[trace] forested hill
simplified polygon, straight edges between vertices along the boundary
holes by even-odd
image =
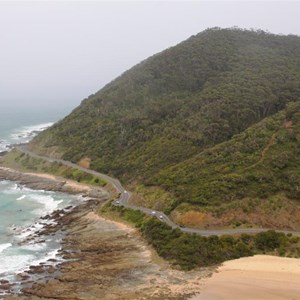
[[[204,150],[226,141],[267,117],[284,109],[288,103],[300,101],[300,38],[296,36],[281,36],[258,31],[213,28],[204,31],[179,44],[149,58],[129,70],[87,99],[66,118],[41,134],[31,143],[31,147],[37,152],[78,162],[82,157],[91,158],[91,168],[116,176],[126,183],[136,185],[145,184],[149,186],[157,185],[171,195],[172,209],[176,207],[183,197],[178,189],[174,192],[168,184],[164,184],[164,172],[177,165],[183,166]],[[197,169],[187,167],[185,172],[192,172],[197,177]],[[196,204],[201,195],[193,195],[193,202]]]

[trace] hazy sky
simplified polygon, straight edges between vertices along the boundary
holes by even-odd
[[[0,103],[20,104],[35,103],[45,104],[50,103],[54,104],[67,103],[71,106],[76,106],[84,98],[96,91],[126,70],[147,57],[179,42],[209,27],[230,27],[236,25],[243,28],[259,28],[276,33],[300,35],[300,1],[199,1],[165,2],[137,1],[133,2],[69,1],[38,1],[26,2],[0,1]]]

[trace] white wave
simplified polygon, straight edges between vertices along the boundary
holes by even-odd
[[[34,125],[28,126],[24,126],[20,128],[16,129],[11,133],[10,138],[12,141],[27,142],[28,142],[35,136],[40,132],[46,129],[54,124],[53,122],[47,122],[49,123],[45,123]]]
[[[43,123],[35,125],[28,126],[24,126],[23,128],[28,131],[40,131],[44,130],[48,128],[54,124],[54,122],[46,122],[48,123]]]
[[[26,198],[26,195],[24,195],[20,196],[20,197],[15,200],[19,200],[18,201],[25,199],[23,198]]]
[[[34,259],[34,255],[6,255],[4,256],[0,256],[0,275],[5,273],[7,274],[13,272],[19,271],[27,267]]]
[[[8,145],[9,147],[9,143],[6,144],[0,144],[0,152],[8,151],[9,149]]]
[[[20,240],[24,240],[26,238],[30,236],[32,236],[37,232],[41,230],[44,226],[45,225],[39,222],[37,222],[29,226],[23,227],[12,227],[16,234],[16,237],[20,239]],[[46,222],[45,224],[47,224]]]
[[[33,251],[35,252],[44,250],[46,247],[47,246],[46,243],[36,243],[32,242],[32,243],[24,245],[21,246],[21,249]]]
[[[0,183],[0,185],[8,185],[10,182],[6,180],[1,180]]]
[[[10,195],[13,194],[19,194],[19,192],[15,186],[17,186],[15,185],[13,186],[8,186],[5,190],[1,191],[1,193]]]
[[[42,263],[46,263],[48,264],[55,265],[64,260],[58,254],[61,248],[51,249],[47,250],[47,243],[39,243],[35,244],[31,244],[23,245],[18,249],[21,249],[29,252],[29,254],[16,254],[14,250],[11,252],[4,255],[0,254],[0,277],[5,278],[9,278],[13,280],[14,277],[10,278],[14,274],[23,272],[28,271],[30,266],[36,266]],[[50,259],[56,259],[58,262],[49,262]]]
[[[39,195],[32,194],[28,195],[28,197],[29,199],[41,204],[44,205],[44,208],[35,210],[35,214],[36,213],[39,215],[47,214],[52,212],[56,209],[57,209],[59,204],[63,202],[63,200],[55,200],[52,196],[48,195]]]
[[[35,223],[29,226],[23,226],[25,227],[17,226],[14,224],[11,225],[10,228],[14,233],[14,235],[18,240],[23,241],[30,236],[35,236],[36,233],[41,231],[46,225],[54,226],[58,224],[57,223],[56,221],[52,219],[47,219],[49,220],[43,220],[39,222],[35,222]]]
[[[31,189],[19,184],[10,184],[6,189],[2,191],[2,193],[9,194],[20,194],[21,191],[22,195],[21,196],[29,194],[45,193],[45,190],[35,190]],[[46,193],[50,193],[52,192],[48,192]],[[8,183],[7,181],[6,183]],[[19,200],[18,198],[17,200]],[[21,198],[20,200],[22,200]]]
[[[23,228],[21,228],[14,224],[11,224],[9,227],[9,229],[15,233],[20,233],[22,229]]]
[[[16,238],[20,238],[18,239],[23,240],[28,237],[32,235],[35,231],[30,228],[24,228],[26,229],[18,228],[16,230],[17,236],[16,234]]]
[[[10,145],[9,141],[8,141],[5,139],[0,139],[0,152],[7,151],[9,150],[9,143]]]
[[[20,194],[20,191],[24,191],[22,192],[29,191],[33,191],[28,189],[22,186],[15,183],[14,184],[10,184],[3,192],[2,190],[2,193],[9,194]]]
[[[6,243],[4,244],[0,244],[0,253],[1,253],[6,249],[12,246],[12,244],[10,243]]]
[[[31,265],[38,265],[42,263],[44,263],[51,259],[57,259],[58,261],[58,253],[61,248],[59,249],[55,249],[48,252],[47,252],[43,258],[35,260]],[[55,263],[52,264],[55,265]]]
[[[41,264],[41,263],[45,263],[55,265],[56,263],[49,263],[48,260],[53,259],[57,259],[58,261],[57,263],[63,260],[58,257],[58,253],[60,249],[53,249],[55,250],[51,250],[48,252],[44,253],[42,258],[38,258],[34,255],[14,255],[10,256],[0,257],[0,275],[3,274],[10,274],[18,272],[22,273],[23,272],[28,270],[30,266],[37,266]],[[38,251],[36,248],[34,251]],[[42,253],[41,251],[40,254]]]
[[[22,143],[27,143],[39,133],[44,130],[53,125],[55,123],[51,122],[46,122],[48,123],[43,123],[35,125],[28,126],[24,126],[19,128],[14,129],[8,134],[9,135],[4,137],[0,137],[0,152],[9,151],[11,150],[11,144]]]

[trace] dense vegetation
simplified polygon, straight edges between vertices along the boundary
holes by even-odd
[[[257,254],[273,254],[283,256],[296,257],[300,257],[300,238],[296,236],[287,235],[273,231],[262,232],[254,235],[243,234],[239,236],[215,236],[205,237],[194,234],[183,233],[178,229],[173,229],[164,223],[153,217],[147,217],[139,211],[113,206],[109,203],[102,208],[102,213],[112,213],[133,224],[138,228],[149,243],[154,247],[158,254],[169,261],[175,266],[177,266],[185,270],[189,270],[198,267],[215,265],[224,261]]]
[[[281,199],[294,201],[293,206],[300,199],[299,178],[299,146],[300,60],[300,38],[296,36],[280,36],[258,31],[248,31],[237,29],[223,29],[214,28],[205,31],[140,63],[88,98],[66,118],[38,136],[31,145],[34,151],[76,162],[85,157],[91,158],[91,168],[114,175],[126,184],[149,196],[149,190],[166,200],[156,199],[167,213],[194,210],[208,210],[230,204],[241,200],[248,204],[242,209],[250,210],[264,199],[282,195]],[[155,207],[157,203],[151,200],[149,206]],[[272,203],[266,208],[265,212],[272,209]],[[266,225],[261,220],[257,225]],[[297,225],[283,225],[292,228]]]
[[[247,197],[264,199],[279,192],[285,192],[289,198],[300,200],[300,191],[299,187],[300,177],[300,101],[288,105],[286,109],[260,122],[234,137],[228,141],[206,150],[186,161],[161,171],[155,178],[155,182],[168,190],[172,190],[180,203],[186,202],[199,205],[219,205],[223,203],[230,202],[234,199],[242,199]]]

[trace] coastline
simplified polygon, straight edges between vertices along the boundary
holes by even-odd
[[[72,180],[67,179],[44,173],[23,172],[10,168],[0,166],[0,180],[8,180],[13,181],[17,183],[25,185],[32,189],[39,190],[43,190],[67,193],[70,194],[81,194],[86,197],[101,199],[108,198],[110,194],[102,188],[90,185],[84,184],[79,183]]]
[[[83,215],[88,210],[92,210],[101,203],[109,198],[109,193],[101,188],[78,183],[74,181],[42,173],[28,173],[4,167],[0,167],[0,180],[7,180],[28,188],[32,190],[60,192],[62,193],[80,196],[76,204],[69,205],[61,209],[57,209],[53,211],[40,216],[40,218],[35,220],[31,225],[23,228],[12,227],[12,231],[18,235],[23,235],[22,240],[18,242],[20,246],[29,247],[36,247],[43,246],[46,240],[51,242],[53,249],[48,250],[45,257],[32,262],[32,265],[28,265],[15,273],[14,279],[0,278],[0,299],[7,294],[18,294],[22,288],[27,287],[36,281],[43,280],[51,273],[57,273],[59,269],[59,264],[67,259],[63,250],[62,243],[65,238],[70,217],[81,207]]]
[[[58,210],[41,218],[41,222],[50,221],[33,236],[29,236],[28,241],[59,233],[62,237],[61,248],[53,258],[34,266],[30,266],[28,271],[17,274],[19,288],[16,291],[16,284],[0,280],[0,289],[8,292],[3,298],[7,300],[72,299],[100,299],[107,300],[124,299],[128,300],[157,299],[226,300],[237,298],[242,300],[257,299],[296,299],[300,292],[298,285],[300,278],[300,260],[263,255],[227,261],[217,268],[205,268],[187,272],[171,269],[168,263],[157,257],[153,250],[133,227],[122,223],[107,219],[98,214],[102,203],[109,197],[108,193],[101,188],[75,182],[47,174],[25,173],[8,168],[0,167],[0,180],[10,180],[34,189],[41,189],[83,195],[83,202],[76,206]]]
[[[51,214],[44,216],[41,220],[51,220],[50,224],[45,226],[35,234],[40,238],[60,232],[62,236],[61,248],[55,257],[36,266],[30,266],[28,271],[17,275],[18,279],[19,291],[16,291],[14,283],[6,282],[0,282],[0,288],[8,293],[3,299],[102,299],[106,300],[115,299],[187,299],[201,290],[201,279],[211,275],[213,268],[205,268],[196,271],[186,272],[171,269],[167,262],[157,259],[151,248],[134,228],[125,224],[105,219],[97,214],[101,205],[110,195],[101,188],[83,184],[46,174],[26,173],[7,168],[0,167],[0,179],[13,181],[31,188],[62,192],[74,194],[82,194],[85,199],[82,203],[74,207],[55,211]]]

